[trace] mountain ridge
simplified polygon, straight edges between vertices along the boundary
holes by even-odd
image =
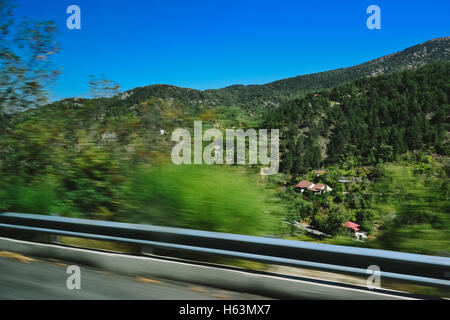
[[[218,89],[211,89],[201,90],[165,84],[157,84],[139,87],[125,91],[112,99],[112,101],[134,105],[151,98],[160,98],[172,104],[179,104],[194,109],[205,108],[212,108],[218,106],[238,106],[250,110],[263,110],[278,106],[282,103],[302,96],[309,92],[332,88],[340,84],[353,81],[361,78],[372,77],[413,69],[417,69],[425,65],[441,61],[450,62],[450,36],[432,39],[407,48],[403,50],[374,59],[354,66],[336,69],[277,80],[266,84],[256,85],[247,85],[237,84]]]
[[[208,90],[204,91],[219,94],[226,94],[230,93],[238,96],[240,100],[250,100],[258,97],[274,95],[284,95],[293,96],[306,93],[312,91],[331,88],[339,84],[365,77],[370,77],[418,68],[424,65],[440,61],[450,61],[450,37],[439,37],[407,48],[398,52],[383,56],[354,66],[298,76],[282,79],[262,85],[240,86],[230,86],[225,88],[214,90]],[[246,91],[243,95],[241,91]]]
[[[445,42],[450,43],[450,36],[445,36],[431,39],[413,46],[404,49],[394,53],[389,54],[355,65],[349,67],[345,67],[323,71],[299,75],[285,78],[262,84],[233,84],[222,88],[214,89],[207,89],[203,90],[186,87],[179,86],[167,84],[156,84],[138,87],[125,91],[126,92],[132,91],[136,89],[152,87],[152,86],[159,87],[171,87],[183,89],[188,89],[197,91],[202,92],[214,92],[233,89],[259,87],[273,85],[280,82],[287,80],[293,79],[297,79],[303,77],[313,76],[322,74],[330,72],[344,70],[359,67],[364,65],[373,64],[376,62],[382,62],[387,59],[398,55],[403,53],[407,53],[412,50],[423,47],[426,49],[426,44],[430,44],[433,42]],[[445,49],[446,54],[450,56],[450,46]],[[371,76],[375,76],[379,74],[375,74]]]

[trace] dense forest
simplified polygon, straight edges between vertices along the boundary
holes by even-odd
[[[268,113],[265,118],[264,127],[281,129],[282,140],[281,149],[282,158],[281,167],[284,172],[298,174],[325,165],[340,163],[351,156],[358,165],[373,165],[380,162],[388,162],[409,151],[430,150],[442,155],[448,154],[449,150],[448,131],[450,67],[450,63],[438,63],[423,67],[415,71],[407,71],[371,78],[366,78],[343,84],[329,90],[308,94],[303,98],[291,101]]]

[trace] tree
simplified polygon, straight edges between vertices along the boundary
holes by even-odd
[[[103,75],[97,77],[93,75],[90,75],[90,79],[89,84],[91,96],[95,99],[100,98],[109,98],[114,96],[120,93],[121,88],[120,84],[108,79]]]
[[[394,150],[392,146],[385,144],[387,143],[383,143],[379,146],[378,151],[378,157],[382,159],[384,161],[392,161],[394,157]]]
[[[0,120],[7,114],[21,111],[41,105],[49,101],[46,89],[56,78],[60,72],[51,64],[51,57],[59,51],[59,45],[56,40],[57,30],[55,23],[51,21],[37,22],[25,18],[20,21],[15,20],[15,10],[16,6],[14,0],[0,0]]]

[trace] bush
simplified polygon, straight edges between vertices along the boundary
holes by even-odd
[[[12,183],[4,184],[0,189],[0,211],[10,211],[24,213],[47,214],[54,213],[58,205],[57,197],[56,197],[54,185],[48,181],[41,181],[28,185],[21,181],[16,181]]]

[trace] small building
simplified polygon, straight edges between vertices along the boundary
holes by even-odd
[[[315,176],[319,176],[328,173],[326,172],[328,171],[324,170],[320,169],[322,170],[316,170],[313,172],[317,175]]]
[[[315,185],[311,189],[312,191],[318,193],[322,193],[331,192],[332,190],[332,188],[326,185],[319,183]]]
[[[366,239],[367,241],[367,234],[364,232],[356,232],[355,234],[356,240],[364,242]]]
[[[343,224],[343,226],[347,228],[349,231],[354,232],[358,232],[360,229],[357,227],[361,226],[353,222],[349,221]]]
[[[346,227],[349,233],[356,238],[357,241],[365,241],[367,238],[367,234],[364,232],[360,231],[359,227],[360,225],[350,221],[347,222],[342,225],[345,227]]]
[[[293,188],[297,191],[300,191],[302,193],[306,190],[310,190],[310,188],[314,187],[315,184],[311,182],[304,180],[303,180]]]
[[[320,183],[316,184],[313,184],[315,183],[304,180],[303,180],[293,188],[297,191],[300,191],[302,194],[305,190],[309,190],[315,193],[324,193],[332,191],[332,189],[328,186]]]

